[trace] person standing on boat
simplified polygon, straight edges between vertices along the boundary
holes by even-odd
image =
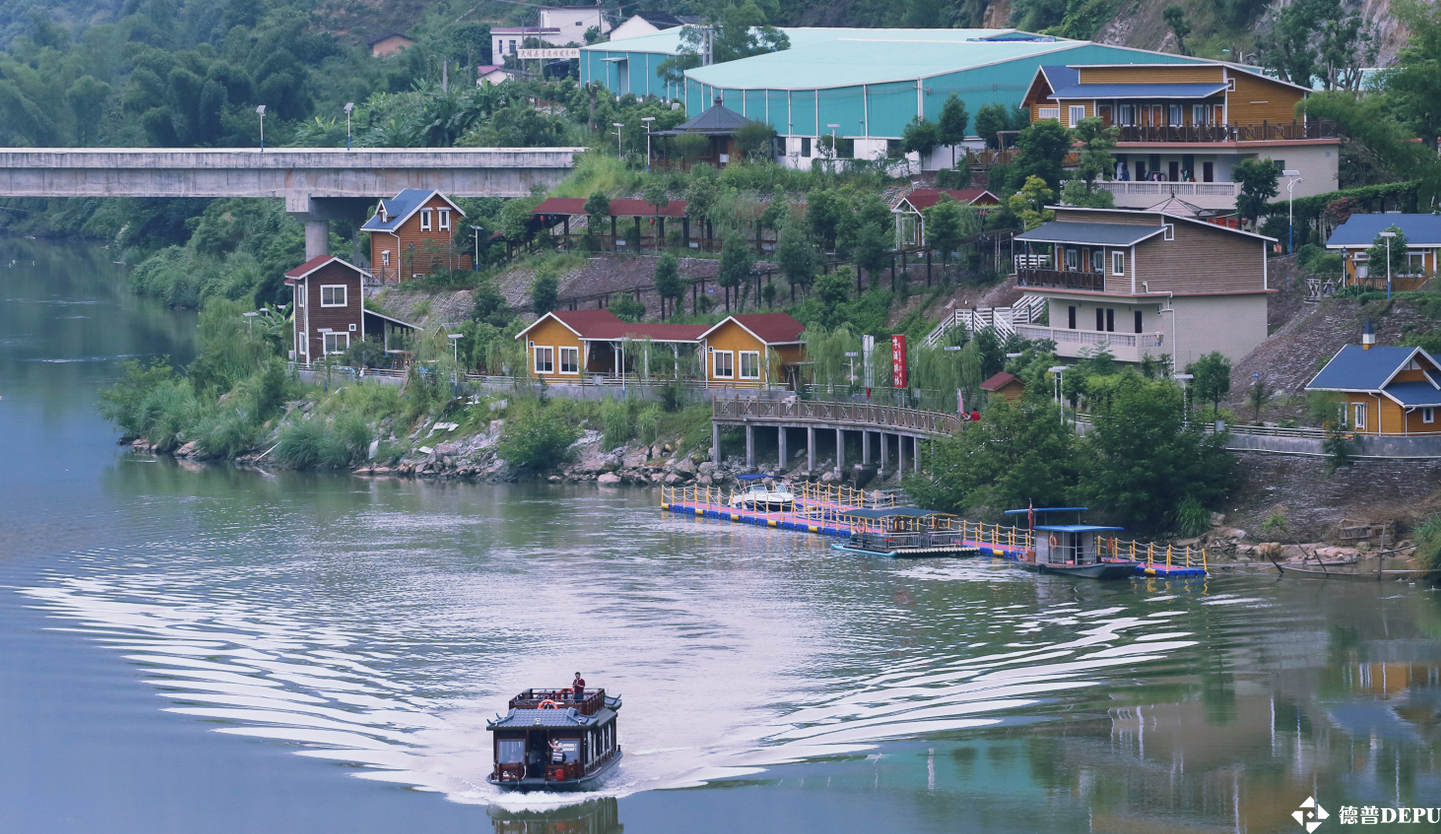
[[[552,764],[563,764],[565,761],[565,752],[561,742],[557,739],[552,738],[549,743],[552,756]]]
[[[586,684],[580,673],[576,672],[572,686],[574,699],[577,704],[584,700],[584,691]]]

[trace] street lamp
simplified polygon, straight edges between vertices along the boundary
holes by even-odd
[[[963,391],[958,385],[957,398],[957,412],[964,418],[966,412],[964,406]],[[942,349],[947,352],[958,352],[964,349],[962,346],[950,345],[952,346],[946,346]]]
[[[256,311],[248,311],[241,314],[248,319],[248,335],[253,336],[253,319],[261,314]]]
[[[651,172],[651,127],[650,123],[656,120],[656,117],[642,117],[641,121],[644,123],[644,127],[646,131],[647,163],[647,171]]]
[[[1391,263],[1391,239],[1395,237],[1396,232],[1386,231],[1381,231],[1380,236],[1386,239],[1387,263],[1387,295],[1388,301],[1391,297],[1392,286]]]
[[[1288,238],[1287,253],[1291,255],[1294,251],[1293,240],[1294,233],[1293,229],[1294,219],[1293,221],[1294,197],[1293,191],[1295,185],[1304,182],[1298,170],[1292,169],[1284,169],[1283,175],[1291,178],[1287,185],[1288,197]]]
[[[1048,367],[1048,372],[1055,375],[1055,389],[1056,393],[1055,398],[1058,405],[1061,409],[1061,420],[1064,424],[1064,407],[1062,403],[1061,397],[1063,382],[1063,375],[1064,371],[1070,369],[1070,366],[1057,366]]]
[[[622,129],[626,126],[622,123],[613,123],[613,125],[616,129],[614,132],[617,137],[618,159],[622,158],[622,148],[621,144],[622,140]]]
[[[836,145],[836,138],[835,131],[841,126],[837,123],[828,123],[827,126],[831,131],[830,136],[832,140],[830,147],[830,155],[832,162],[832,171],[836,170],[834,161],[838,156]]]
[[[352,113],[355,107],[353,101],[345,104],[343,108],[347,118],[347,150],[352,150],[352,142],[351,121]]]
[[[1187,373],[1176,373],[1172,375],[1181,385],[1183,393],[1182,412],[1184,418],[1187,412],[1186,407],[1186,394],[1188,386],[1187,382],[1195,377],[1191,374]]]
[[[849,381],[853,386],[855,382],[854,365],[854,359],[860,355],[859,352],[845,352],[845,356],[848,357],[849,363]]]
[[[447,335],[447,337],[451,342],[453,349],[453,360],[458,367],[458,341],[465,335],[461,333],[452,333]]]
[[[262,104],[257,107],[255,112],[258,114],[260,123],[260,150],[263,154],[264,148],[263,120],[266,110],[266,105]]]

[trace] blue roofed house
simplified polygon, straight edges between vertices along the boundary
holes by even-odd
[[[1435,358],[1419,347],[1375,346],[1375,335],[1368,320],[1361,345],[1347,345],[1337,353],[1306,387],[1307,391],[1333,392],[1338,395],[1349,429],[1359,434],[1380,435],[1420,435],[1441,434],[1441,421],[1437,421],[1437,411],[1441,409],[1441,367]]]
[[[454,237],[455,230],[464,213],[454,202],[434,189],[405,189],[392,199],[380,201],[374,214],[361,227],[361,231],[370,232],[371,274],[375,280],[395,282],[428,275],[444,270],[468,270],[472,268],[471,254],[461,250]]]
[[[1326,242],[1326,249],[1341,253],[1344,258],[1347,285],[1355,283],[1383,288],[1388,280],[1384,263],[1371,267],[1367,252],[1379,234],[1392,226],[1399,228],[1406,238],[1406,267],[1391,276],[1393,290],[1415,290],[1436,274],[1438,249],[1441,249],[1441,216],[1430,214],[1353,214],[1333,232]]]

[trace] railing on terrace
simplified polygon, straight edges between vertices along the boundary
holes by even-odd
[[[1230,198],[1239,194],[1239,184],[1231,182],[1182,182],[1160,181],[1099,181],[1095,184],[1098,189],[1107,191],[1115,195],[1139,195],[1159,198],[1165,196],[1188,197],[1208,196]]]
[[[1123,333],[1076,330],[1034,326],[1018,326],[1015,331],[1023,338],[1033,340],[1051,339],[1059,344],[1064,343],[1091,345],[1107,345],[1120,348],[1161,348],[1164,334],[1158,333],[1127,334]]]
[[[856,403],[820,402],[797,400],[717,399],[713,401],[713,420],[726,422],[763,421],[793,421],[856,425],[862,427],[908,430],[928,434],[948,434],[960,430],[962,424],[957,415],[924,410]]]
[[[1016,272],[1018,284],[1022,286],[1040,286],[1103,292],[1105,288],[1105,273],[1097,272],[1045,269],[1018,268]]]
[[[1120,126],[1119,142],[1213,143],[1337,138],[1339,134],[1333,121],[1315,120],[1306,122],[1245,124],[1157,126],[1139,125]]]

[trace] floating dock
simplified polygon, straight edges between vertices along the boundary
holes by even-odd
[[[789,512],[765,512],[729,506],[728,497],[723,490],[700,488],[663,488],[661,510],[678,514],[846,539],[867,529],[863,521],[849,515],[851,511],[885,504],[891,496],[841,487],[818,485],[799,485],[796,491],[795,509]],[[1206,553],[1202,549],[1163,547],[1158,549],[1151,544],[1110,540],[1108,545],[1117,557],[1138,562],[1137,575],[1162,578],[1199,578],[1207,575]],[[956,543],[978,548],[980,556],[1018,561],[1031,547],[1027,531],[1021,528],[972,522],[936,513],[941,529],[954,532]]]

